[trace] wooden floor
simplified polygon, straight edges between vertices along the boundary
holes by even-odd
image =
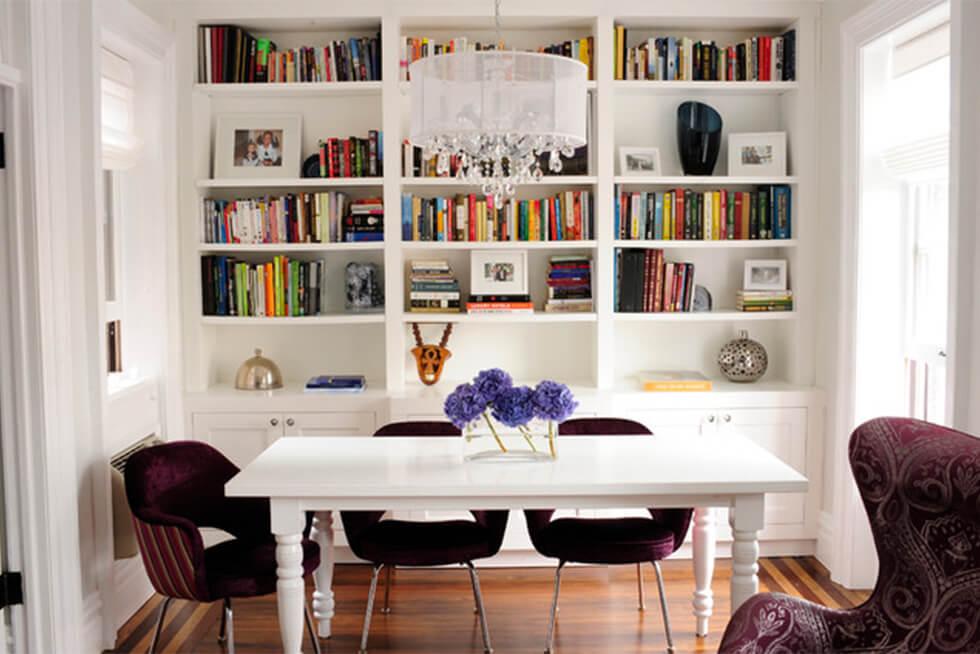
[[[664,652],[665,640],[652,567],[646,566],[647,611],[638,611],[634,566],[609,567],[572,567],[563,572],[556,650],[563,654]],[[392,613],[380,614],[383,591],[379,590],[368,649],[379,654],[482,653],[481,638],[467,573],[464,568],[429,570],[399,569],[392,587]],[[479,572],[493,644],[496,653],[542,653],[553,584],[553,570],[544,568],[501,569],[490,567]],[[663,566],[676,652],[715,652],[727,621],[730,561],[720,560],[714,577],[715,613],[708,638],[696,639],[690,601],[694,581],[690,561],[666,561]],[[812,557],[762,559],[760,563],[760,590],[778,591],[835,607],[847,608],[863,601],[866,594],[846,590],[830,581],[826,570]],[[322,641],[324,653],[354,653],[358,647],[370,573],[368,566],[337,566],[334,589],[337,602],[332,639]],[[223,652],[216,641],[221,604],[203,605],[187,602],[173,602],[163,634],[161,652]],[[237,654],[280,651],[274,595],[263,598],[235,601],[235,638]],[[116,653],[147,652],[161,598],[154,597],[121,629]],[[311,651],[306,640],[303,651]]]

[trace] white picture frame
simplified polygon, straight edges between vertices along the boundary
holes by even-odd
[[[766,132],[762,133],[738,133],[728,134],[728,176],[753,177],[781,177],[786,175],[787,165],[786,132]]]
[[[527,250],[476,250],[471,253],[471,265],[470,294],[475,295],[525,295],[529,294],[528,285]]]
[[[621,176],[663,176],[659,148],[655,147],[628,147],[624,146],[619,148],[619,167]]]
[[[275,179],[300,177],[302,154],[302,115],[297,113],[236,113],[216,115],[215,140],[213,154],[213,177],[219,179],[258,178]]]
[[[744,261],[743,290],[760,291],[784,291],[788,289],[788,272],[787,259],[774,259],[760,260],[750,259]]]

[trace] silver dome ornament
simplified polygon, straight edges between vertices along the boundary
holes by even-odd
[[[255,355],[243,362],[237,372],[235,380],[235,388],[242,390],[269,390],[282,388],[283,384],[281,372],[276,363],[262,355],[262,350],[256,347]]]
[[[756,381],[764,375],[768,366],[768,357],[765,348],[758,342],[749,338],[746,331],[740,330],[737,338],[724,345],[718,355],[718,363],[722,373],[729,381],[742,383]]]

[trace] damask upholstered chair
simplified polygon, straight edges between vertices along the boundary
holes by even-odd
[[[659,562],[674,552],[682,545],[690,524],[692,509],[659,509],[649,508],[650,517],[604,518],[552,518],[554,510],[525,510],[525,517],[533,545],[540,554],[560,561],[556,570],[553,601],[545,650],[547,654],[553,650],[554,632],[562,569],[567,562],[610,565],[637,564],[640,609],[644,609],[641,565],[648,562],[653,565],[656,575],[669,653],[674,651],[663,582]],[[616,418],[583,418],[566,421],[559,426],[559,437],[582,435],[652,435],[646,427],[635,421]]]
[[[726,654],[889,652],[957,653],[980,652],[980,440],[969,435],[932,424],[904,418],[880,418],[857,427],[849,443],[850,464],[870,520],[879,562],[879,575],[871,597],[861,606],[848,610],[835,610],[780,594],[760,593],[747,600],[734,614],[726,630],[719,652]]]
[[[143,563],[155,591],[166,598],[159,613],[150,652],[155,652],[167,610],[173,599],[207,602],[224,601],[219,641],[226,643],[228,654],[234,654],[232,599],[267,595],[276,592],[275,540],[270,530],[270,509],[268,499],[230,498],[224,495],[224,484],[240,470],[219,452],[203,442],[177,441],[141,450],[129,459],[125,472],[125,485]],[[304,576],[316,569],[320,561],[319,546],[305,537],[302,543]],[[230,533],[235,538],[204,548],[200,527],[214,527]],[[321,652],[308,609],[305,619],[315,652]]]
[[[340,512],[345,531],[352,553],[374,565],[363,627],[360,652],[364,654],[367,650],[367,644],[379,574],[383,567],[387,569],[384,613],[389,611],[390,572],[396,566],[432,566],[458,564],[466,565],[469,571],[477,610],[480,620],[485,652],[492,652],[488,627],[477,573],[472,561],[494,556],[501,548],[509,511],[486,511],[472,510],[474,520],[453,520],[418,522],[383,518],[384,511]],[[376,432],[374,437],[434,436],[461,437],[461,431],[448,422],[420,422],[392,422]]]

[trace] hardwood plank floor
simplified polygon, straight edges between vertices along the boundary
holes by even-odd
[[[570,567],[563,571],[559,618],[556,630],[556,650],[562,654],[665,652],[665,640],[653,569],[645,566],[647,610],[637,611],[637,591],[634,566],[613,567]],[[368,650],[381,654],[481,653],[482,643],[467,573],[462,569],[398,569],[394,576],[391,615],[380,614],[383,592],[378,593]],[[480,574],[493,647],[498,654],[539,654],[543,649],[555,570],[548,568],[486,568]],[[696,639],[690,601],[694,583],[689,561],[664,561],[663,567],[675,646],[678,653],[715,652],[728,619],[730,560],[718,560],[714,580],[715,604],[709,637]],[[864,599],[867,594],[848,591],[831,582],[824,567],[810,556],[761,559],[760,589],[786,593],[845,609]],[[186,602],[172,603],[158,652],[217,654],[224,651],[217,641],[221,603],[202,605]],[[368,566],[337,566],[334,588],[338,606],[331,639],[322,641],[324,653],[353,653],[358,649],[370,572]],[[234,602],[236,653],[279,652],[275,596]],[[147,652],[162,597],[154,596],[120,631],[116,653]]]

